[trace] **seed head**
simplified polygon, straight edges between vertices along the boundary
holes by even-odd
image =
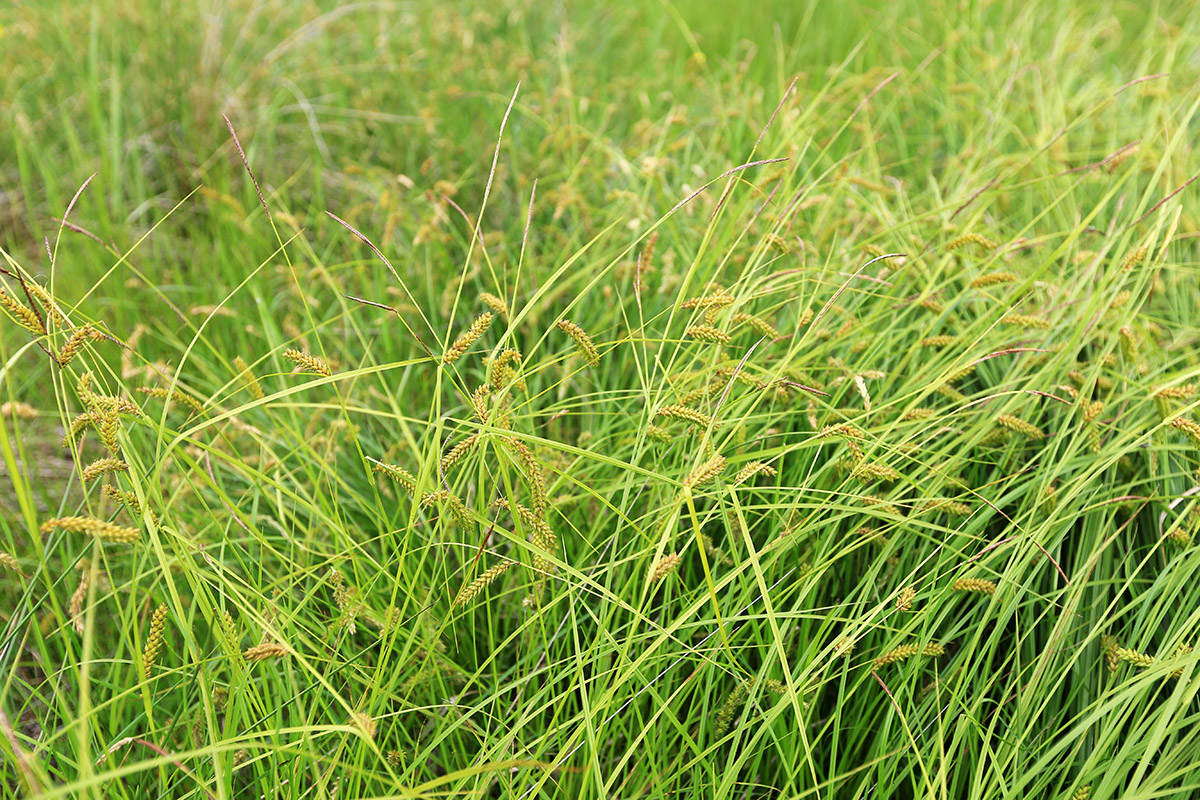
[[[135,528],[119,526],[109,522],[83,517],[64,517],[51,519],[41,525],[40,532],[46,534],[57,528],[69,531],[87,533],[102,541],[117,543],[126,543],[136,541],[139,537],[139,531]]]
[[[164,604],[160,604],[153,614],[147,640],[143,654],[143,674],[146,680],[150,680],[152,668],[162,647],[165,629],[165,621],[167,614],[167,608]]]
[[[999,426],[1023,435],[1032,439],[1039,440],[1044,438],[1045,434],[1041,429],[1034,425],[1023,420],[1015,415],[1005,414],[1001,414],[996,417],[996,422]]]
[[[247,661],[257,662],[266,660],[286,657],[291,655],[291,650],[285,644],[278,642],[265,642],[248,648],[244,651],[243,656]]]
[[[574,342],[577,349],[591,367],[598,363],[600,355],[590,336],[578,325],[566,319],[556,321],[556,327],[562,332],[568,335]]]
[[[990,596],[994,594],[997,588],[996,583],[988,580],[969,578],[955,580],[951,586],[951,590],[957,592],[977,593],[986,594]]]
[[[648,582],[652,584],[658,583],[675,570],[681,562],[681,558],[678,553],[670,553],[658,558],[652,565],[648,574]]]
[[[467,604],[480,594],[493,582],[513,566],[515,562],[506,561],[488,569],[477,577],[469,584],[461,589],[453,602],[453,607],[458,607]]]
[[[332,371],[327,361],[322,358],[294,348],[287,348],[283,353],[283,357],[296,364],[296,373],[312,373],[324,376],[330,376]]]

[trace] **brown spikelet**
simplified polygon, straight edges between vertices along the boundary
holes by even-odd
[[[498,296],[488,292],[481,292],[479,298],[482,303],[503,320],[507,318],[507,307],[504,300]]]
[[[480,594],[493,582],[513,566],[515,562],[505,561],[486,570],[477,577],[469,584],[462,588],[452,603],[453,608],[467,604]]]
[[[57,528],[73,532],[81,532],[89,534],[102,541],[117,543],[126,543],[136,541],[139,537],[139,531],[135,528],[120,526],[104,521],[81,517],[63,517],[48,520],[40,526],[40,532],[46,534]]]
[[[681,561],[679,554],[675,552],[661,556],[653,563],[650,568],[647,579],[650,584],[658,583],[677,568]]]
[[[719,455],[715,455],[696,467],[682,485],[687,488],[703,485],[712,481],[725,469],[727,462],[726,457]]]
[[[778,474],[775,468],[760,461],[751,461],[744,466],[736,475],[733,482],[735,486],[741,485],[756,475],[761,474],[772,477]]]
[[[406,470],[401,467],[380,462],[372,462],[372,472],[384,475],[390,478],[400,485],[410,493],[416,493],[416,478]]]
[[[440,463],[441,469],[444,474],[456,465],[472,451],[480,439],[481,434],[477,433],[468,436],[443,456]]]
[[[105,474],[120,472],[128,472],[129,467],[127,463],[119,459],[113,458],[103,458],[92,462],[85,467],[82,472],[82,479],[85,483],[93,480]]]
[[[957,237],[946,244],[944,248],[948,251],[953,251],[970,244],[975,245],[983,249],[989,250],[993,250],[999,247],[997,243],[977,233],[968,233]]]
[[[975,278],[970,284],[972,288],[980,288],[1011,283],[1016,281],[1017,277],[1014,273],[1006,271],[1002,271],[981,275]]]
[[[191,409],[194,414],[204,414],[204,407],[199,401],[180,389],[171,389],[164,387],[139,387],[137,392],[156,398],[184,405]]]
[[[234,358],[233,364],[239,375],[243,380],[249,392],[254,399],[262,399],[265,395],[263,390],[256,377],[247,363],[240,355]]]
[[[278,642],[266,642],[249,647],[244,651],[243,656],[247,661],[256,662],[272,659],[281,658],[291,655],[291,651],[286,644]]]
[[[6,402],[0,406],[0,419],[15,419],[32,420],[38,417],[38,410],[29,404],[22,402]]]
[[[165,604],[160,604],[153,614],[149,631],[143,655],[143,675],[146,680],[150,679],[152,669],[163,644],[165,629],[165,621],[167,613],[167,608]]]
[[[4,288],[0,287],[0,304],[17,323],[31,332],[42,335],[47,333],[44,323],[36,312],[22,304],[7,292]]]
[[[951,586],[951,591],[969,593],[975,593],[986,594],[990,596],[995,594],[997,586],[994,582],[988,580],[969,578],[955,580]]]
[[[1001,318],[1000,323],[1005,325],[1035,329],[1048,329],[1052,326],[1049,321],[1036,316],[1013,313],[1010,313]]]
[[[1194,446],[1200,449],[1200,424],[1189,418],[1180,416],[1170,422],[1173,427],[1182,432],[1191,440]]]
[[[711,417],[685,405],[668,405],[660,408],[656,411],[656,416],[688,422],[698,427],[705,428],[711,427],[716,428],[720,426]]]
[[[566,319],[556,321],[556,328],[567,335],[574,341],[577,349],[591,367],[598,363],[600,355],[591,338],[580,326]]]
[[[70,336],[57,355],[57,360],[60,366],[65,366],[70,363],[81,350],[87,341],[105,340],[105,336],[90,325],[86,324],[78,329]]]
[[[294,348],[284,349],[283,357],[296,365],[295,373],[311,373],[329,377],[332,373],[331,367],[325,359]]]
[[[910,585],[903,588],[897,597],[896,602],[896,607],[898,611],[905,612],[911,612],[917,591],[915,586]]]
[[[996,418],[997,425],[1032,439],[1039,440],[1045,438],[1045,433],[1038,427],[1014,415],[1008,414],[1000,414]]]
[[[942,644],[930,643],[923,647],[916,644],[901,645],[877,657],[873,664],[875,670],[893,663],[921,654],[928,656],[937,657],[944,655],[946,649]]]

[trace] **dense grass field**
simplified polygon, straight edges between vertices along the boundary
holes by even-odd
[[[577,2],[14,0],[0,9],[0,796],[49,798],[1089,798],[1190,798],[1200,792],[1200,505],[1200,185],[1200,20],[1186,3],[942,0],[837,3]]]

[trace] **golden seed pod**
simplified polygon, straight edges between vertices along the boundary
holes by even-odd
[[[1102,635],[1101,640],[1101,644],[1105,657],[1108,673],[1115,673],[1120,664],[1120,660],[1117,655],[1117,651],[1119,646],[1116,638],[1109,635]]]
[[[653,563],[648,574],[648,582],[654,584],[661,581],[675,570],[681,562],[681,558],[678,553],[673,552],[662,556]]]

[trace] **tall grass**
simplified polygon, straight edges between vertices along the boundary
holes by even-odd
[[[0,499],[0,784],[14,796],[57,797],[1191,797],[1200,785],[1196,664],[1200,438],[1194,139],[1199,31],[1185,4],[955,3],[761,4],[737,15],[721,4],[227,3],[205,10],[126,0],[111,5],[13,4],[0,15],[0,213],[5,319],[0,319],[0,451],[7,477]]]

